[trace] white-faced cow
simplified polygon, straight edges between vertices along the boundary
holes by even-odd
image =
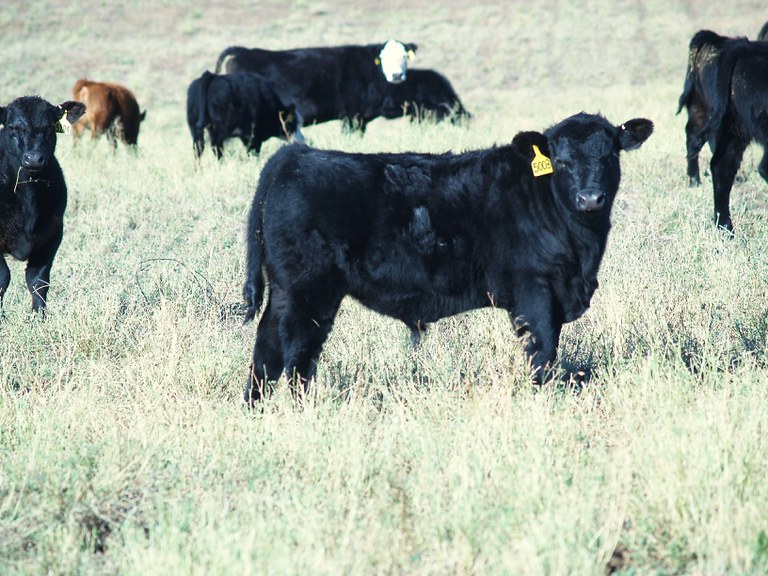
[[[56,106],[37,96],[25,96],[17,99],[0,109],[0,235],[0,305],[10,282],[10,271],[4,257],[7,253],[17,260],[26,261],[26,283],[32,298],[33,311],[44,311],[49,286],[51,266],[63,235],[63,217],[67,200],[67,189],[61,168],[54,155],[58,131],[63,131],[62,125],[75,124],[85,111],[84,104],[69,101]]]
[[[471,115],[464,107],[448,79],[437,71],[430,69],[411,69],[408,73],[407,81],[390,85],[389,92],[383,103],[380,115],[386,118],[397,118],[405,116],[417,121],[425,120],[439,122],[449,118],[454,123],[470,119]]]
[[[768,182],[768,85],[768,42],[751,42],[745,39],[735,39],[720,50],[716,59],[716,81],[711,100],[710,116],[705,126],[691,142],[691,150],[696,154],[708,140],[713,147],[713,155],[710,163],[714,195],[714,218],[716,225],[732,233],[733,227],[730,211],[730,193],[745,150],[752,141],[758,142],[765,149],[758,167],[759,174]]]
[[[284,147],[272,156],[262,171],[250,212],[247,235],[247,275],[243,290],[247,306],[246,321],[256,317],[268,282],[268,300],[259,322],[245,398],[249,403],[262,397],[269,384],[287,370],[292,386],[304,385],[315,375],[317,360],[343,298],[348,294],[369,308],[405,322],[416,341],[427,323],[473,309],[492,306],[507,310],[520,336],[528,335],[526,347],[535,383],[546,381],[555,358],[562,325],[583,315],[598,285],[597,274],[608,238],[611,208],[620,183],[619,151],[636,149],[653,133],[652,121],[634,118],[616,127],[601,116],[580,113],[555,125],[544,132],[520,132],[509,145],[459,154],[355,154],[314,149],[301,145]]]
[[[284,104],[266,79],[259,75],[251,73],[236,73],[225,75],[215,75],[207,71],[189,85],[187,96],[187,121],[193,140],[195,155],[199,158],[204,148],[204,128],[208,131],[211,146],[218,158],[222,158],[224,140],[238,136],[249,152],[259,154],[263,142],[273,137],[303,141],[301,130],[301,117],[293,104]]]
[[[226,49],[219,56],[216,67],[216,73],[243,71],[258,73],[267,78],[284,102],[294,103],[301,114],[306,125],[334,120],[344,120],[346,127],[364,130],[367,122],[379,116],[382,100],[390,83],[399,83],[407,80],[407,62],[414,54],[417,46],[392,39],[383,44],[307,48],[279,51],[234,46]]]

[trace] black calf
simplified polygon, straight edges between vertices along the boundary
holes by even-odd
[[[246,320],[253,319],[261,305],[267,280],[270,294],[259,323],[245,398],[248,403],[261,398],[268,381],[277,379],[284,370],[304,387],[316,373],[316,362],[343,298],[349,295],[375,311],[399,319],[417,335],[430,321],[489,305],[507,310],[520,336],[529,335],[525,348],[531,363],[534,382],[543,382],[555,358],[562,325],[580,317],[588,309],[610,229],[610,212],[620,181],[619,151],[636,149],[650,136],[654,125],[647,119],[634,119],[615,127],[599,115],[578,114],[543,132],[520,132],[509,145],[461,154],[355,154],[314,149],[301,145],[282,148],[272,156],[263,169],[250,212],[247,236]]]
[[[22,261],[27,261],[26,282],[32,297],[32,305],[34,312],[45,308],[52,264],[63,235],[63,219],[67,198],[67,189],[61,168],[54,155],[57,138],[56,132],[62,130],[62,123],[74,124],[86,110],[83,104],[69,101],[56,106],[37,96],[27,96],[15,100],[5,107],[0,107],[0,227],[0,251]],[[0,305],[10,282],[10,271],[3,255],[0,259]]]

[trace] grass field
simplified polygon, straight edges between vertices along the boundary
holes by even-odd
[[[174,0],[155,2],[12,0],[0,10],[0,104],[29,93],[62,103],[79,77],[121,82],[133,89],[146,113],[137,153],[59,135],[57,154],[70,187],[64,241],[54,263],[47,319],[32,317],[21,263],[11,262],[12,279],[0,328],[0,574],[456,574],[565,575],[768,574],[768,189],[755,170],[761,149],[749,149],[731,200],[736,234],[729,240],[711,225],[711,180],[692,190],[685,175],[683,116],[675,116],[691,36],[701,28],[754,37],[768,16],[764,2],[661,1],[405,2]],[[657,130],[641,150],[622,156],[623,177],[598,290],[587,314],[563,330],[559,355],[565,370],[589,375],[582,389],[550,385],[534,391],[527,382],[522,351],[503,312],[484,309],[434,324],[421,350],[412,354],[404,327],[346,300],[319,363],[318,382],[304,402],[293,402],[283,384],[258,412],[244,410],[241,400],[256,328],[239,317],[244,269],[244,230],[248,207],[263,163],[283,143],[270,139],[259,158],[247,157],[238,141],[231,142],[220,164],[209,150],[196,168],[185,118],[186,88],[230,44],[274,48],[383,41],[391,36],[419,44],[416,66],[436,68],[448,77],[475,119],[469,128],[375,120],[363,138],[343,133],[339,122],[307,127],[304,134],[313,146],[359,151],[459,151],[508,142],[520,130],[541,130],[578,111],[601,112],[616,124],[640,115],[654,120]]]

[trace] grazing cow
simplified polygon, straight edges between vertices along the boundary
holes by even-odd
[[[145,119],[146,111],[141,111],[137,102],[132,92],[123,86],[112,83],[96,82],[85,79],[80,79],[75,84],[72,91],[74,100],[86,104],[86,113],[84,117],[78,124],[74,125],[74,136],[79,139],[86,128],[91,129],[91,138],[95,139],[105,132],[110,142],[116,147],[118,139],[122,140],[126,145],[136,146],[139,132],[140,123]]]
[[[391,39],[385,44],[306,48],[281,51],[272,51],[255,48],[229,47],[220,54],[216,67],[216,73],[243,71],[259,73],[268,79],[284,102],[294,103],[301,114],[305,125],[340,119],[344,121],[346,127],[364,130],[367,122],[377,117],[390,83],[399,83],[407,80],[407,60],[413,57],[416,46]]]
[[[414,120],[432,120],[439,122],[449,117],[453,123],[471,118],[471,114],[466,111],[448,79],[436,71],[429,69],[411,69],[408,73],[407,81],[391,85],[388,96],[384,101],[381,111],[381,116],[388,118],[395,118],[407,116]]]
[[[727,46],[733,44],[735,39],[722,36],[709,30],[701,30],[694,35],[689,45],[688,63],[683,91],[679,99],[678,115],[685,106],[688,114],[688,120],[685,127],[686,139],[687,174],[691,186],[701,185],[699,167],[699,149],[695,149],[694,143],[709,119],[713,100],[716,92],[716,63],[718,55]],[[714,142],[710,142],[710,148],[714,150]]]
[[[343,297],[348,294],[376,312],[399,319],[409,327],[415,343],[427,323],[472,309],[491,306],[507,310],[520,336],[529,335],[526,346],[536,384],[545,380],[555,357],[562,325],[583,315],[598,284],[597,275],[609,233],[611,208],[620,182],[619,151],[636,149],[650,136],[654,125],[647,119],[632,119],[616,127],[601,116],[580,113],[542,132],[520,132],[509,145],[460,154],[355,154],[314,149],[301,145],[284,147],[272,156],[262,171],[250,212],[247,233],[247,275],[243,290],[247,307],[246,321],[253,319],[261,305],[267,282],[269,287],[267,302],[259,323],[245,398],[248,403],[263,397],[268,381],[277,379],[284,370],[306,389]]]
[[[10,282],[10,271],[3,255],[9,254],[15,259],[27,262],[25,275],[34,311],[44,311],[49,286],[51,266],[63,236],[63,219],[67,198],[67,189],[61,168],[54,155],[57,138],[55,133],[76,122],[86,110],[82,103],[68,101],[56,106],[37,96],[25,96],[17,99],[0,109],[0,233],[0,306]]]
[[[229,138],[239,137],[250,153],[259,153],[263,142],[273,136],[302,141],[300,117],[293,104],[285,105],[265,78],[253,73],[235,73],[227,75],[215,75],[206,70],[200,78],[194,80],[189,86],[187,96],[187,120],[193,140],[195,154],[198,159],[204,148],[204,129],[207,128],[211,145],[218,158],[222,158],[224,141]]]
[[[730,211],[730,193],[745,150],[752,141],[756,141],[764,147],[764,154],[758,166],[758,172],[768,183],[768,152],[765,148],[768,143],[768,43],[736,39],[721,50],[716,60],[716,86],[712,96],[710,116],[705,126],[691,142],[692,153],[697,153],[708,140],[713,146],[713,154],[710,164],[714,195],[714,218],[716,225],[732,233],[733,227]]]

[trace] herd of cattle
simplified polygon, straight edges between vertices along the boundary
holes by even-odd
[[[273,153],[261,172],[247,222],[246,321],[255,318],[265,298],[244,398],[250,404],[262,398],[273,381],[286,372],[294,390],[307,386],[343,298],[350,295],[369,308],[405,322],[416,344],[429,323],[464,311],[491,306],[506,310],[524,344],[534,383],[549,379],[563,325],[583,316],[598,285],[597,276],[610,228],[610,213],[620,180],[619,152],[639,148],[653,132],[653,122],[640,117],[615,125],[601,116],[583,113],[567,118],[542,132],[519,132],[508,145],[458,154],[379,153],[357,154],[311,148],[303,143],[302,126],[339,119],[347,129],[362,131],[376,117],[463,121],[470,117],[447,79],[435,70],[407,69],[417,46],[392,40],[382,44],[271,51],[230,46],[219,55],[214,74],[208,71],[190,83],[187,94],[187,118],[196,157],[204,153],[204,131],[219,159],[226,139],[238,138],[255,154],[271,136],[298,141]],[[105,133],[111,142],[136,146],[140,125],[145,116],[132,92],[123,86],[78,79],[71,99],[56,106],[37,96],[24,96],[0,108],[0,304],[11,280],[5,254],[26,262],[26,279],[34,311],[44,312],[52,264],[62,238],[67,192],[62,170],[55,157],[56,132],[70,132],[79,138],[87,127],[94,139]],[[698,32],[690,42],[688,67],[678,110],[686,109],[687,172],[692,185],[700,184],[698,155],[705,142],[711,147],[716,226],[733,231],[728,198],[745,149],[753,141],[768,145],[768,22],[757,41],[724,37],[707,30]],[[768,152],[759,163],[758,172],[768,182]]]

